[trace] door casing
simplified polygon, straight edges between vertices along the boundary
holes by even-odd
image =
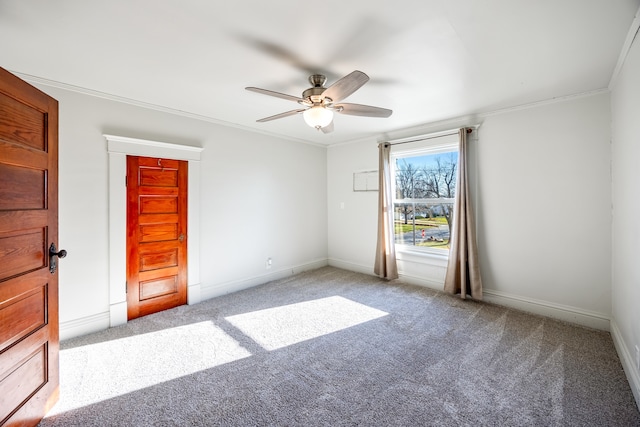
[[[194,304],[200,302],[200,217],[199,213],[200,175],[200,159],[203,148],[162,142],[111,135],[105,135],[109,159],[109,280],[110,298],[109,327],[127,323],[126,274],[126,188],[125,184],[127,155],[169,158],[188,161],[188,237],[188,265],[187,304]]]

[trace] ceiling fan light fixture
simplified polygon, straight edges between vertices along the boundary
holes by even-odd
[[[330,86],[325,88],[326,76],[318,74],[310,76],[309,81],[312,87],[304,90],[301,97],[294,96],[255,87],[246,87],[247,90],[295,102],[306,108],[293,110],[260,119],[256,122],[267,122],[302,113],[305,121],[309,126],[321,131],[325,134],[333,132],[334,128],[333,117],[334,112],[352,116],[379,117],[385,118],[391,116],[392,110],[366,105],[341,102],[365,84],[370,79],[365,73],[356,70],[336,81]]]
[[[330,110],[318,105],[316,105],[308,109],[303,112],[303,117],[305,121],[309,126],[314,128],[319,129],[328,125],[332,122],[333,118],[333,111]]]

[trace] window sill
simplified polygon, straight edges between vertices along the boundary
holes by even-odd
[[[398,261],[408,262],[441,267],[446,267],[448,263],[448,251],[442,254],[414,249],[412,247],[397,245],[396,248],[396,257]]]

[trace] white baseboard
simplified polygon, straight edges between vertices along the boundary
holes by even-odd
[[[483,300],[497,305],[509,307],[539,315],[569,322],[596,329],[609,331],[609,317],[603,314],[592,312],[574,307],[556,304],[545,301],[535,300],[523,297],[511,295],[506,293],[485,289],[483,292]],[[400,280],[404,282],[430,288],[435,290],[442,291],[444,286],[443,282],[430,280],[410,275],[400,274]]]
[[[592,328],[606,331],[610,331],[610,317],[605,314],[589,311],[575,307],[552,303],[548,301],[537,300],[529,298],[512,295],[498,291],[485,289],[483,292],[483,297],[485,301],[499,305],[515,308],[524,311],[581,325]]]
[[[127,301],[123,301],[115,303],[110,305],[110,327],[120,326],[118,325],[126,324],[128,320],[128,312]]]
[[[246,289],[272,281],[288,277],[306,271],[323,267],[328,265],[327,258],[321,259],[302,264],[269,271],[265,274],[235,281],[210,285],[201,285],[201,301]]]
[[[637,406],[640,410],[640,373],[636,367],[634,359],[630,350],[626,344],[614,318],[612,319],[610,328],[613,341],[620,360],[636,401]]]
[[[190,305],[196,304],[202,301],[201,292],[201,285],[202,284],[198,283],[196,284],[192,284],[188,285],[187,294],[187,304]]]
[[[290,276],[301,272],[318,268],[328,265],[327,259],[321,259],[311,262],[274,271],[267,274],[233,282],[206,287],[200,284],[190,285],[188,291],[188,304],[194,304],[206,299],[244,289],[271,281]],[[96,332],[127,323],[127,308],[126,301],[110,305],[110,311],[64,322],[61,322],[59,328],[61,341]]]
[[[60,322],[59,328],[60,336],[60,340],[63,341],[72,338],[108,329],[110,325],[110,312],[106,312],[64,322]]]
[[[338,268],[374,276],[378,277],[374,272],[374,267],[369,265],[364,265],[338,259],[330,258],[329,261],[329,265]],[[426,287],[436,290],[443,290],[443,283],[408,274],[399,272],[399,280],[405,283]]]
[[[610,318],[606,315],[569,306],[565,306],[548,302],[526,298],[492,290],[484,290],[484,297],[485,301],[525,311],[544,316],[558,319],[605,331],[612,331]],[[332,258],[318,260],[269,272],[265,274],[245,279],[212,285],[198,285],[202,301],[222,295],[238,291],[269,282],[328,265],[373,276],[373,267]],[[66,322],[60,322],[60,339],[62,340],[106,329],[110,326],[110,318],[114,313],[106,312]],[[436,290],[442,290],[442,283],[432,281],[412,275],[401,274],[400,280],[407,283],[423,286]],[[634,385],[637,389],[639,382],[636,378]],[[633,367],[633,359],[628,356],[628,350],[627,354]],[[195,303],[196,298],[188,303]]]
[[[485,301],[499,305],[509,307],[536,314],[569,322],[596,329],[610,331],[610,319],[608,315],[578,308],[509,294],[503,292],[484,289],[483,296]],[[443,291],[443,282],[400,272],[400,280],[406,283],[427,287],[439,291]],[[329,265],[348,270],[373,275],[373,267],[333,258],[329,258]]]
[[[328,258],[328,265],[338,268],[346,270],[375,276],[374,271],[373,272],[374,267],[369,265],[364,265],[338,259],[332,258]]]

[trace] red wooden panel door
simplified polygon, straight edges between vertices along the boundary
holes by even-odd
[[[0,426],[35,426],[58,399],[59,376],[58,272],[50,273],[49,246],[54,242],[57,246],[58,232],[57,170],[58,164],[58,102],[0,67]]]
[[[128,318],[131,319],[185,304],[187,300],[187,195],[188,162],[184,161],[143,157],[127,156],[127,296]]]

